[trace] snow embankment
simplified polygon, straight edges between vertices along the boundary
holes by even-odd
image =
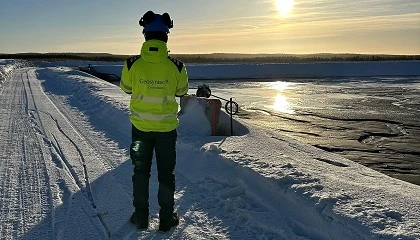
[[[361,77],[384,76],[420,76],[420,61],[368,61],[366,62],[326,62],[304,63],[237,63],[187,64],[187,69],[190,79],[270,79],[284,77],[313,78],[330,77]],[[108,63],[104,64],[92,64],[95,70],[99,72],[121,76],[122,64]]]
[[[192,115],[187,114],[181,118],[177,154],[177,210],[183,218],[181,224],[171,235],[169,239],[345,239],[418,239],[420,235],[419,223],[420,219],[420,199],[418,186],[394,179],[346,159],[299,142],[276,133],[265,132],[252,127],[252,120],[239,120],[250,129],[237,136],[230,137],[218,136],[205,136],[207,123],[204,117],[198,114],[196,106]],[[45,69],[43,73],[43,85],[52,95],[64,97],[70,106],[83,113],[88,125],[107,141],[112,142],[121,147],[129,146],[128,97],[112,84],[107,84],[80,72],[63,69]],[[99,193],[106,191],[112,192],[107,181],[100,180],[108,175],[104,172],[103,176],[97,179],[93,178],[92,190],[96,206],[101,206],[100,211],[109,212],[119,205],[119,213],[109,217],[105,215],[105,221],[111,235],[121,227],[130,214],[131,206],[125,206],[129,199]],[[124,185],[122,189],[130,189],[129,177],[132,172],[126,163],[123,169],[116,165],[110,171],[120,173],[112,176]],[[157,235],[153,230],[144,232],[129,232],[128,238],[154,239]],[[156,225],[158,208],[156,199],[151,198],[152,226]],[[157,185],[152,185],[151,191],[156,192]],[[106,199],[114,199],[113,203],[109,203]],[[122,200],[122,206],[114,202]],[[151,175],[156,180],[156,171]],[[129,159],[128,155],[123,159]]]
[[[24,62],[13,60],[6,60],[0,59],[0,86],[1,86],[3,82],[10,78],[15,70],[24,64],[22,63]]]

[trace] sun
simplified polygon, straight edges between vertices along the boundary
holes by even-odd
[[[278,13],[283,17],[288,17],[293,8],[294,2],[294,0],[276,0],[275,2]]]

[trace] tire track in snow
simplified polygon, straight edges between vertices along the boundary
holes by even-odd
[[[47,162],[48,162],[44,154],[43,149],[41,145],[45,142],[42,134],[40,134],[40,129],[36,128],[36,114],[38,113],[37,109],[37,105],[35,102],[34,95],[29,75],[30,70],[26,70],[25,75],[25,82],[23,77],[21,78],[23,83],[26,101],[25,111],[26,109],[26,115],[29,119],[29,123],[31,124],[29,134],[33,135],[33,139],[37,139],[38,145],[33,148],[28,152],[39,152],[41,149],[42,158],[42,162],[43,168],[38,170],[40,174],[44,175],[44,178],[40,177],[32,177],[37,180],[46,178],[46,185],[48,186],[44,189],[48,191],[49,201],[48,203],[49,207],[42,210],[51,216],[49,222],[51,226],[51,232],[52,236],[55,236],[56,230],[54,204],[53,195],[52,191],[53,191],[52,179],[56,178],[52,172],[48,171]],[[33,155],[24,153],[25,157]],[[31,111],[31,109],[35,109],[35,111]],[[32,161],[29,158],[28,161]],[[49,232],[48,230],[44,232]],[[26,147],[26,144],[23,145]],[[41,194],[38,196],[42,196]]]
[[[88,108],[92,111],[95,111],[102,116],[107,114],[110,110],[101,111],[100,108],[104,101],[100,99],[89,99],[90,94],[81,94],[79,92],[90,91],[90,87],[84,88],[79,84],[75,84],[66,77],[51,74],[54,69],[40,70],[41,79],[44,75],[48,79],[55,79],[55,82],[46,82],[42,88],[43,94],[47,94],[48,98],[55,104],[54,108],[59,109],[61,117],[55,113],[53,118],[57,119],[61,129],[73,139],[82,138],[82,141],[77,140],[76,142],[82,149],[83,153],[87,153],[87,171],[91,165],[96,168],[99,165],[103,166],[105,171],[108,172],[104,178],[100,177],[99,181],[114,181],[109,187],[114,186],[114,189],[108,193],[110,196],[119,197],[124,196],[121,202],[127,202],[131,203],[131,188],[127,188],[125,177],[121,177],[121,160],[126,159],[126,155],[119,155],[120,147],[117,152],[115,147],[118,147],[114,141],[104,141],[104,136],[97,130],[92,128],[91,119],[86,119],[84,112],[80,107],[69,106],[70,99],[61,97],[61,92],[55,92],[55,86],[50,84],[63,84],[70,84],[66,89],[74,93],[72,97],[77,95],[77,100],[84,101],[82,109]],[[120,227],[119,222],[115,222],[110,214],[114,215],[118,218],[119,215],[125,215],[128,209],[131,215],[131,204],[125,205],[122,212],[116,213],[112,213],[115,206],[108,199],[103,199],[104,195],[93,188],[93,198],[99,201],[94,203],[98,206],[98,217],[104,218],[104,223],[107,223],[110,227],[108,232],[108,236],[119,231]],[[71,121],[73,132],[78,133],[77,138],[71,134],[68,127],[62,123]],[[111,208],[103,208],[111,203]],[[68,120],[62,121],[61,116],[63,116]],[[94,175],[95,183],[97,180],[98,175]],[[111,124],[110,129],[116,126]],[[90,105],[95,104],[96,108]],[[63,146],[65,151],[67,146]],[[98,183],[94,184],[98,187]],[[91,158],[94,154],[94,159]]]
[[[20,238],[31,228],[41,221],[53,222],[51,213],[53,209],[47,169],[42,153],[40,155],[41,144],[35,132],[32,128],[28,113],[29,104],[33,104],[33,99],[29,97],[27,90],[29,86],[27,82],[28,76],[18,70],[11,78],[7,80],[3,92],[0,97],[0,102],[2,110],[0,116],[0,121],[7,131],[1,131],[0,135],[3,140],[0,148],[4,154],[0,156],[1,163],[0,170],[2,175],[0,197],[1,202],[0,219],[2,223],[0,230],[0,236],[7,238]],[[39,237],[43,238],[50,235],[50,230],[46,230],[39,234]]]
[[[0,204],[1,214],[0,236],[9,239],[27,238],[48,239],[61,239],[66,236],[66,224],[62,222],[57,223],[62,228],[56,229],[55,204],[57,202],[53,196],[54,187],[63,189],[63,194],[69,196],[73,194],[67,190],[68,183],[65,179],[55,176],[59,171],[51,160],[52,144],[43,125],[44,122],[49,126],[54,126],[45,121],[49,118],[41,117],[37,104],[44,108],[48,105],[48,101],[44,101],[39,91],[32,93],[31,81],[26,73],[14,77],[9,83],[4,95],[0,96],[0,118],[1,126],[5,131],[0,131],[0,136],[3,140],[0,145],[1,153],[0,158],[1,162],[0,167],[1,179]],[[68,210],[74,209],[73,202],[84,204],[78,200],[71,200]],[[67,217],[61,213],[59,217],[61,221],[66,221]],[[99,226],[91,218],[92,226]],[[104,233],[104,228],[95,228]],[[88,216],[90,212],[81,208]]]
[[[16,175],[14,171],[16,169],[14,160],[13,162],[11,158],[15,153],[11,150],[17,142],[13,141],[16,123],[12,120],[12,116],[9,111],[13,108],[14,99],[12,99],[8,96],[4,96],[10,91],[13,86],[9,78],[2,86],[2,91],[0,97],[0,119],[2,123],[1,127],[0,136],[5,144],[0,144],[1,161],[0,168],[1,179],[0,204],[0,219],[2,223],[0,226],[0,236],[10,236],[10,238],[18,236],[13,231],[14,226],[13,209],[14,201],[11,199],[16,199],[16,192],[13,187],[14,177]],[[16,99],[16,96],[12,97]]]
[[[59,155],[61,161],[63,162],[66,169],[84,195],[90,202],[93,208],[97,208],[96,207],[92,194],[89,178],[87,171],[86,162],[82,152],[78,146],[64,131],[60,126],[57,120],[51,114],[46,112],[42,112],[50,117],[56,124],[57,128],[60,132],[72,145],[76,150],[81,160],[81,163],[83,167],[84,177],[83,175],[84,186],[83,184],[73,167],[68,160],[63,152],[59,142],[56,137],[53,133],[51,133],[54,140],[56,144],[52,144],[55,148]]]
[[[84,186],[78,175],[73,169],[72,165],[71,165],[63,153],[59,143],[58,142],[56,137],[52,134],[56,144],[59,155],[64,164],[77,185],[83,194],[90,203],[98,218],[100,222],[106,231],[109,238],[110,234],[110,228],[106,223],[101,213],[97,210],[97,206],[93,197],[86,161],[85,157],[82,151],[77,143],[64,131],[59,122],[51,113],[40,111],[41,112],[48,115],[55,123],[58,130],[72,145],[75,148],[82,165],[83,169],[83,178]],[[86,144],[92,152],[95,152],[93,147],[89,143],[79,132],[69,120],[51,99],[47,95],[41,88],[41,92],[51,105],[66,123],[82,142]]]

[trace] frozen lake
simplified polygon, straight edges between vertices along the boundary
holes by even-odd
[[[214,95],[225,98],[233,97],[239,104],[241,108],[239,117],[249,119],[251,123],[273,131],[277,131],[328,151],[338,153],[352,160],[394,177],[414,183],[420,184],[420,150],[418,146],[420,139],[420,77],[346,77],[338,78],[296,79],[290,78],[263,80],[216,80],[190,81],[191,88],[195,88],[199,85],[205,83],[210,86]],[[189,92],[194,93],[195,89]]]
[[[416,143],[420,142],[420,65],[420,61],[386,61],[384,62],[349,62],[273,64],[269,63],[187,64],[191,87],[190,94],[194,93],[197,86],[205,83],[209,85],[214,95],[224,98],[233,97],[239,104],[241,108],[239,116],[268,130],[277,131],[322,149],[340,154],[352,160],[394,177],[420,185],[420,149]],[[123,64],[99,63],[92,64],[97,71],[111,74],[120,75]]]

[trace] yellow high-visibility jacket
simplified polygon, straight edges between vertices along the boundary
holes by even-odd
[[[168,132],[177,128],[178,124],[177,111],[178,113],[178,104],[175,98],[185,95],[188,91],[188,77],[185,65],[180,61],[168,55],[167,43],[159,40],[149,40],[143,43],[140,55],[129,58],[125,61],[121,77],[120,88],[125,92],[131,94],[130,108],[131,112],[130,120],[137,129],[147,132]]]

